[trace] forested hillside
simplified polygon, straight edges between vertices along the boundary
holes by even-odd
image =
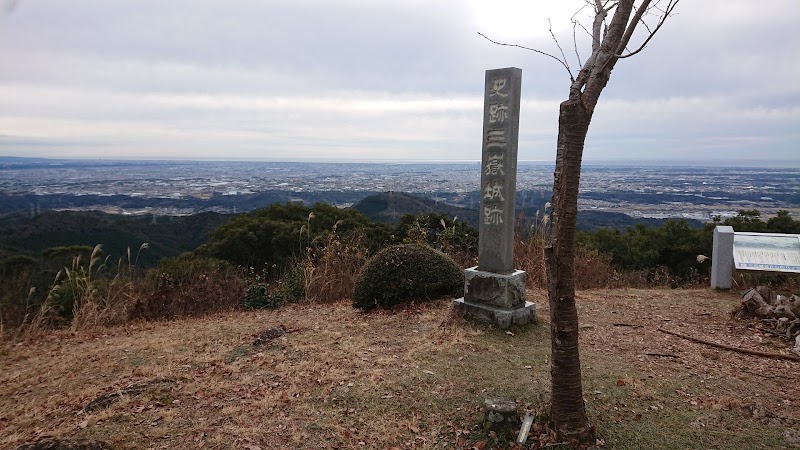
[[[35,311],[49,311],[58,318],[54,323],[70,323],[84,304],[107,305],[91,313],[115,316],[115,320],[169,318],[206,313],[226,308],[257,307],[300,301],[332,301],[350,298],[354,281],[367,259],[386,247],[399,244],[423,244],[447,254],[461,269],[477,264],[478,231],[461,216],[467,212],[447,207],[447,214],[426,211],[440,205],[402,194],[391,194],[360,204],[380,216],[381,208],[393,202],[418,212],[391,218],[391,224],[373,220],[355,208],[340,208],[322,203],[309,206],[298,203],[277,204],[235,216],[206,213],[181,217],[138,217],[111,215],[96,212],[50,211],[33,218],[8,214],[0,222],[0,323],[14,326],[24,324]],[[800,224],[785,211],[765,221],[757,210],[741,210],[736,217],[699,226],[679,219],[656,227],[639,223],[634,226],[590,229],[578,233],[578,288],[649,286],[681,286],[705,284],[711,266],[697,255],[711,256],[712,230],[717,224],[730,225],[737,231],[800,233]],[[519,215],[514,265],[527,272],[528,287],[544,287],[543,252],[549,225],[547,209],[543,208],[531,216]],[[614,216],[591,214],[586,216],[595,228],[602,217]],[[786,277],[770,275],[763,281],[781,284]],[[120,305],[117,312],[108,305]]]
[[[140,255],[139,263],[143,266],[152,266],[165,257],[175,256],[183,252],[190,251],[205,242],[210,232],[228,220],[229,216],[211,212],[176,217],[126,216],[107,214],[94,211],[46,211],[40,215],[30,219],[27,215],[6,216],[0,223],[0,258],[16,255],[39,257],[45,250],[55,247],[80,245],[93,247],[97,244],[102,244],[106,254],[121,256],[127,253],[128,248],[137,249],[144,243],[149,243],[149,248]]]

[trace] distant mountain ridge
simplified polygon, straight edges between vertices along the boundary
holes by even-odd
[[[457,216],[463,221],[477,228],[479,224],[479,217],[478,210],[460,207],[428,198],[401,192],[386,192],[368,196],[351,206],[373,220],[391,224],[397,223],[403,215],[408,214],[431,213],[442,214],[452,217]],[[588,210],[583,210],[578,213],[577,229],[584,231],[592,231],[602,228],[612,228],[623,229],[640,224],[656,227],[663,225],[670,219],[635,218],[623,213],[615,212]],[[535,217],[539,209],[535,207],[518,208],[518,213],[524,213],[525,217],[531,218]],[[701,221],[688,219],[687,223],[694,227],[699,227],[703,225]]]
[[[353,205],[352,208],[357,210],[372,220],[392,224],[396,224],[405,214],[435,213],[453,217],[458,216],[460,220],[468,223],[475,227],[478,227],[478,211],[456,206],[429,198],[398,192],[389,191],[368,196]]]

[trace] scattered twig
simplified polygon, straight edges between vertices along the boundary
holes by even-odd
[[[758,331],[766,333],[785,338],[785,333],[781,333],[771,330],[760,327],[756,327],[756,328]]]
[[[691,341],[707,345],[740,353],[777,359],[783,359],[793,361],[800,362],[800,356],[790,355],[778,353],[764,352],[736,347],[731,346],[708,341],[660,328],[656,330],[669,334]]]
[[[632,324],[624,323],[613,323],[613,326],[622,327],[627,327],[642,328],[645,326],[641,325]]]
[[[674,358],[679,359],[680,357],[676,355],[671,354],[655,353],[647,352],[649,353],[645,353],[645,355],[650,356],[665,357],[670,358]]]

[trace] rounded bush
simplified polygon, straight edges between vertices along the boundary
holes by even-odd
[[[446,295],[461,296],[463,292],[464,279],[462,270],[449,256],[428,246],[412,244],[387,247],[379,252],[366,262],[356,281],[353,297],[353,307],[368,310],[379,307],[385,308],[413,300],[426,300]]]

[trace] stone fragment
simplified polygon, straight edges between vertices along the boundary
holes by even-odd
[[[122,389],[104,394],[89,402],[83,409],[85,412],[92,412],[107,408],[124,396],[133,396],[141,394],[146,391],[160,386],[170,387],[178,384],[178,380],[170,378],[155,378],[155,379],[143,382],[130,384]]]
[[[504,398],[485,398],[484,417],[484,428],[487,433],[492,432],[496,433],[499,442],[504,442],[513,441],[517,436],[521,423],[517,409],[517,405],[513,400]]]
[[[254,340],[253,345],[256,346],[262,345],[285,334],[285,330],[280,326],[278,327],[272,327],[267,329],[260,334],[257,339]]]

